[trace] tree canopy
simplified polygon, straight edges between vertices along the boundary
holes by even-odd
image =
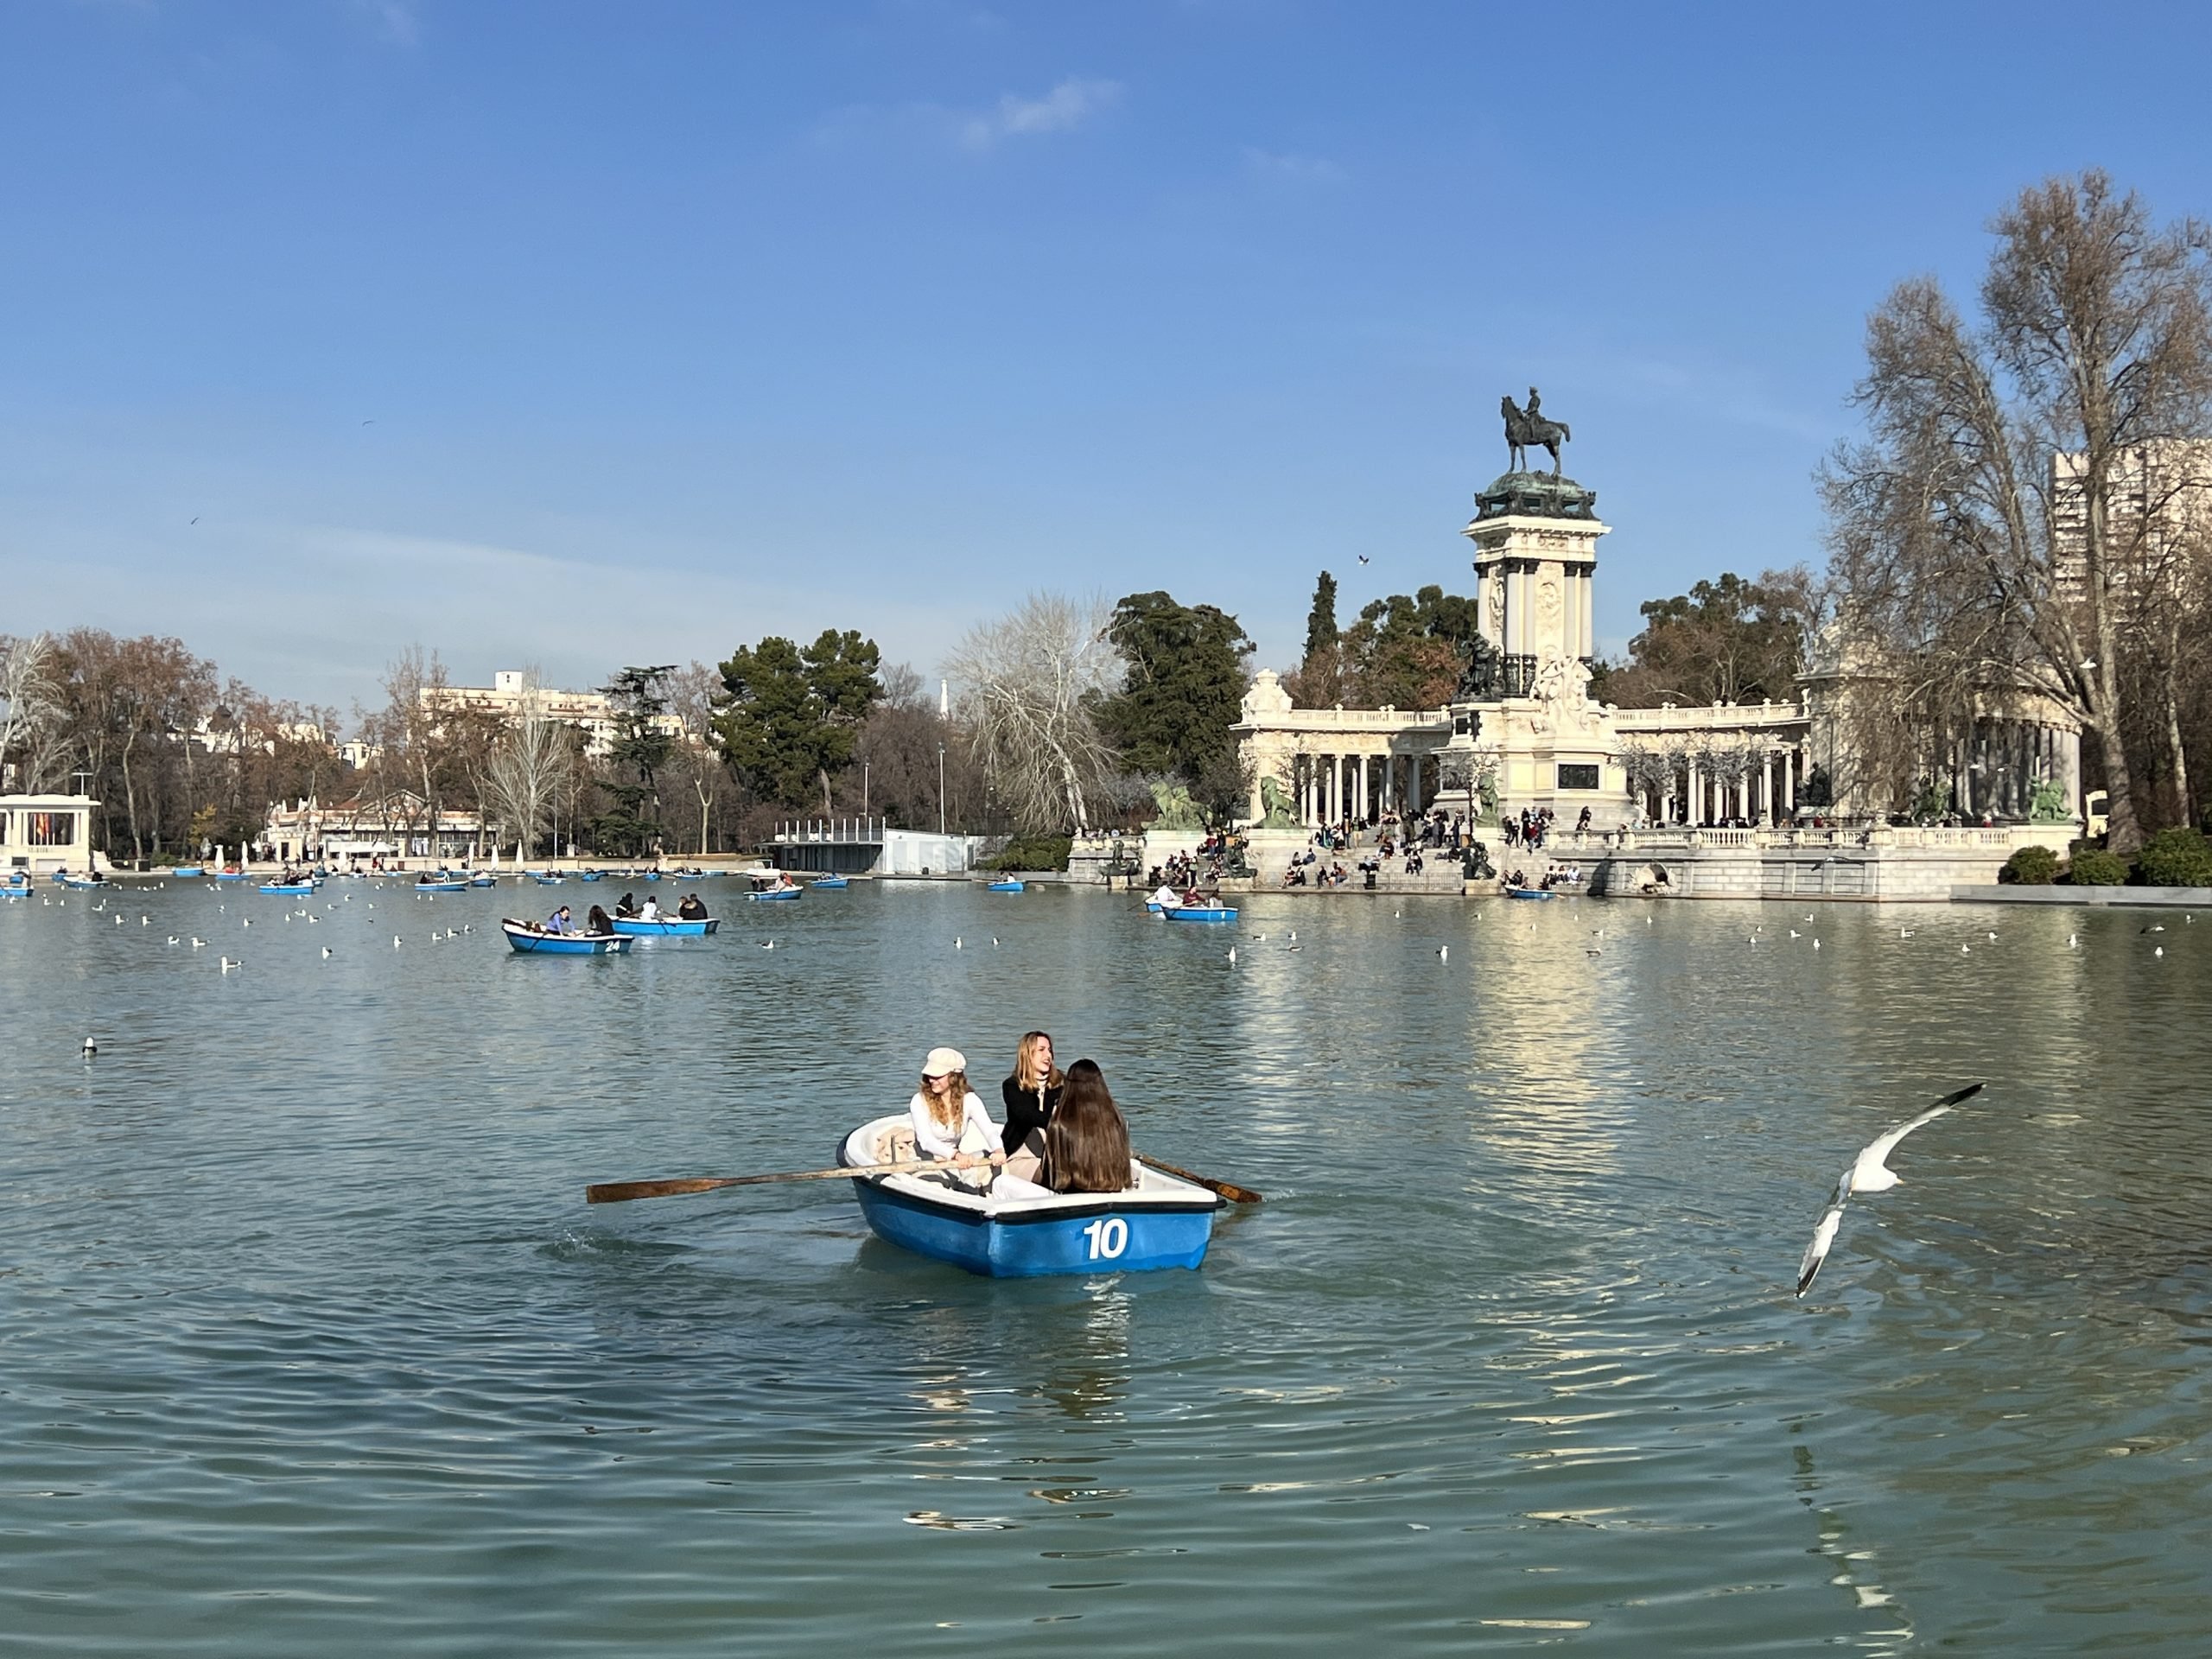
[[[1238,717],[1246,680],[1243,659],[1255,647],[1235,617],[1211,605],[1183,606],[1163,590],[1126,596],[1117,603],[1106,635],[1124,659],[1122,689],[1103,701],[1099,710],[1100,725],[1131,766],[1147,772],[1173,772],[1192,786],[1234,747],[1228,730]]]
[[[787,638],[766,637],[754,647],[742,647],[720,666],[725,700],[715,722],[729,766],[743,783],[765,800],[794,805],[810,799],[852,761],[859,726],[883,691],[877,675],[881,659],[876,645],[852,630],[830,630],[803,649]]]
[[[1346,677],[1357,706],[1434,709],[1452,701],[1478,635],[1478,612],[1473,599],[1446,594],[1440,585],[1429,584],[1410,597],[1398,594],[1368,603],[1344,639]]]
[[[677,664],[651,666],[626,666],[602,690],[615,713],[615,731],[606,753],[609,769],[600,783],[608,804],[592,820],[596,843],[613,851],[646,853],[661,834],[656,774],[667,764],[674,741],[659,722],[671,703],[670,683]]]
[[[1624,707],[1655,707],[1668,702],[1691,704],[1792,697],[1802,664],[1814,604],[1810,573],[1800,569],[1766,571],[1752,580],[1726,571],[1716,582],[1699,581],[1687,594],[1648,601],[1639,607],[1645,626],[1631,640],[1626,662],[1603,665],[1593,677],[1592,696]]]

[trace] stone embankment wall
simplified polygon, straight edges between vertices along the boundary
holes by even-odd
[[[1954,886],[1949,896],[1953,902],[2082,906],[2095,907],[2148,907],[2212,910],[2212,888],[2132,887],[2122,886],[1998,885]]]

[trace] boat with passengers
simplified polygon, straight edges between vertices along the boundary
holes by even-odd
[[[1120,1192],[1057,1193],[1001,1200],[931,1170],[855,1175],[852,1182],[864,1217],[878,1236],[910,1251],[989,1277],[1017,1277],[1198,1267],[1208,1249],[1214,1213],[1224,1205],[1217,1193],[1138,1162],[1132,1162],[1133,1185]],[[911,1120],[903,1113],[876,1119],[853,1130],[839,1148],[839,1167],[856,1170],[913,1160]]]
[[[582,956],[625,954],[631,949],[632,939],[619,934],[555,933],[541,924],[506,918],[501,921],[502,930],[512,949],[518,953]]]

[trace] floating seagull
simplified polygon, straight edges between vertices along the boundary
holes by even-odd
[[[1227,957],[1229,963],[1233,965],[1237,961],[1237,954],[1236,947],[1232,946],[1228,950]]]
[[[203,948],[207,942],[195,937],[190,940],[191,948],[195,949]]]
[[[1816,951],[1821,949],[1821,941],[1815,937],[1812,942],[1812,949]]]
[[[2163,925],[2153,923],[2139,930],[2140,933],[2146,934],[2162,932],[2166,930]]]
[[[1440,960],[1448,963],[1448,957],[1449,950],[1448,944],[1440,946],[1439,951]]]
[[[1792,929],[1789,931],[1789,938],[1795,939],[1803,937],[1797,931]]]
[[[1962,943],[1960,948],[1961,954],[1971,954],[1971,947]]]
[[[97,1055],[98,1046],[94,1038],[89,1035],[85,1038],[82,1046],[82,1054],[87,1060]]]
[[[167,944],[172,947],[181,943],[179,936],[168,936]]]
[[[402,947],[403,942],[401,936],[395,935],[392,941],[393,948],[397,949]]]
[[[2154,947],[2154,957],[2163,957],[2164,953],[2162,945]]]
[[[1860,1152],[1839,1180],[1801,1263],[1796,1294],[1802,1298],[1808,1289],[1835,1240],[1847,1201],[1857,1193],[1884,1192],[1899,1184],[1899,1178],[1886,1166],[1885,1159],[1907,1135],[1980,1092],[1985,1085],[1979,1083],[1943,1097],[1929,1109],[1872,1141]]]
[[[2078,938],[2076,934],[2069,933],[2067,942],[2069,948],[2078,948]]]
[[[1986,936],[1988,939],[1993,941],[1997,939],[1998,936],[1995,931],[1992,930],[1988,931]]]
[[[242,969],[244,965],[242,961],[233,961],[225,957],[220,959],[219,968],[221,972],[226,974],[235,969]]]
[[[326,960],[331,958],[334,953],[331,948],[326,946],[321,949],[321,957]]]
[[[955,948],[957,950],[963,948],[963,940],[957,937],[955,942]]]
[[[760,948],[766,950],[772,950],[775,948],[774,940],[760,941]]]
[[[1913,937],[1911,930],[1901,928],[1899,935],[1900,938],[1909,938]]]

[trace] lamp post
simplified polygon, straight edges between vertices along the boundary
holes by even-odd
[[[940,822],[940,836],[946,834],[945,787],[945,745],[940,741],[938,745],[938,755],[939,765]]]

